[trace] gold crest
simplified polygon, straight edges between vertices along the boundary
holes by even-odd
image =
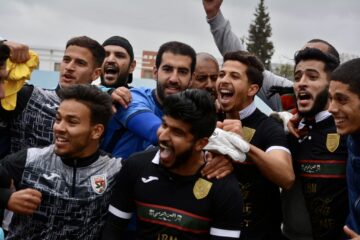
[[[338,147],[340,142],[340,135],[336,133],[329,133],[328,135],[327,133],[326,146],[327,148],[330,152],[334,152]]]
[[[243,127],[244,137],[244,139],[248,142],[250,142],[252,139],[256,131],[255,129],[246,127]]]
[[[212,183],[204,179],[200,178],[196,181],[196,182],[194,186],[193,191],[195,198],[199,200],[205,198],[208,194],[212,186]]]

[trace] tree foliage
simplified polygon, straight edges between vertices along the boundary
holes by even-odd
[[[272,34],[272,29],[270,23],[270,17],[268,12],[266,10],[268,9],[264,5],[264,0],[260,0],[260,2],[257,7],[254,14],[255,20],[250,24],[247,48],[248,51],[256,54],[263,62],[267,70],[271,70],[271,58],[274,52],[274,48],[273,44],[269,39]]]

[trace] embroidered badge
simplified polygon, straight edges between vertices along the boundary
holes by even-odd
[[[200,178],[196,181],[196,182],[194,186],[193,191],[195,198],[199,200],[205,198],[208,194],[212,186],[212,183],[204,179]]]
[[[99,194],[103,194],[105,191],[107,187],[107,184],[106,175],[104,174],[100,175],[91,176],[91,183],[92,189],[93,189],[95,193]]]
[[[329,133],[328,135],[327,133],[326,146],[327,148],[330,152],[334,152],[338,147],[340,142],[340,135],[336,133]]]
[[[246,127],[243,127],[244,137],[244,139],[248,142],[250,142],[252,139],[256,131],[255,129]]]

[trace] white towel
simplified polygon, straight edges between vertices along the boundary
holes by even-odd
[[[217,127],[212,135],[209,139],[209,143],[204,147],[204,150],[224,155],[226,155],[232,159],[232,160],[237,161],[244,162],[246,158],[246,153],[250,150],[250,145],[239,135],[235,133],[225,131]]]

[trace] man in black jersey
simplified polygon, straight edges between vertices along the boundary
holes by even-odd
[[[124,163],[109,209],[109,216],[102,239],[106,240],[119,239],[129,220],[133,211],[137,210],[138,227],[137,235],[138,239],[238,239],[240,234],[240,226],[242,215],[242,199],[235,176],[229,175],[221,179],[209,180],[203,178],[200,173],[205,163],[203,149],[215,128],[216,122],[215,106],[211,97],[205,90],[189,89],[179,93],[172,94],[165,98],[163,108],[164,114],[162,124],[158,130],[159,148],[133,155]]]
[[[305,132],[301,137],[297,138],[293,136],[289,136],[289,143],[294,162],[297,176],[301,183],[307,209],[309,213],[313,237],[315,240],[336,239],[340,239],[344,238],[342,229],[348,212],[348,205],[347,190],[345,176],[347,153],[345,138],[336,133],[336,129],[334,119],[327,110],[329,104],[328,97],[328,92],[331,72],[338,66],[339,62],[337,58],[330,54],[327,54],[315,48],[305,48],[295,54],[294,85],[294,90],[297,100],[297,109],[301,120],[299,124],[298,129]]]
[[[235,166],[235,171],[244,200],[242,231],[242,239],[282,239],[280,226],[281,222],[280,192],[279,187],[286,189],[290,188],[295,178],[292,165],[290,152],[287,147],[287,143],[285,134],[280,124],[257,109],[254,103],[254,97],[262,85],[264,68],[262,64],[255,55],[241,51],[225,53],[224,61],[219,74],[216,87],[217,88],[218,100],[226,116],[224,121],[217,125],[227,131],[233,131],[243,135],[244,139],[250,143],[250,149],[247,155],[246,161]]]

